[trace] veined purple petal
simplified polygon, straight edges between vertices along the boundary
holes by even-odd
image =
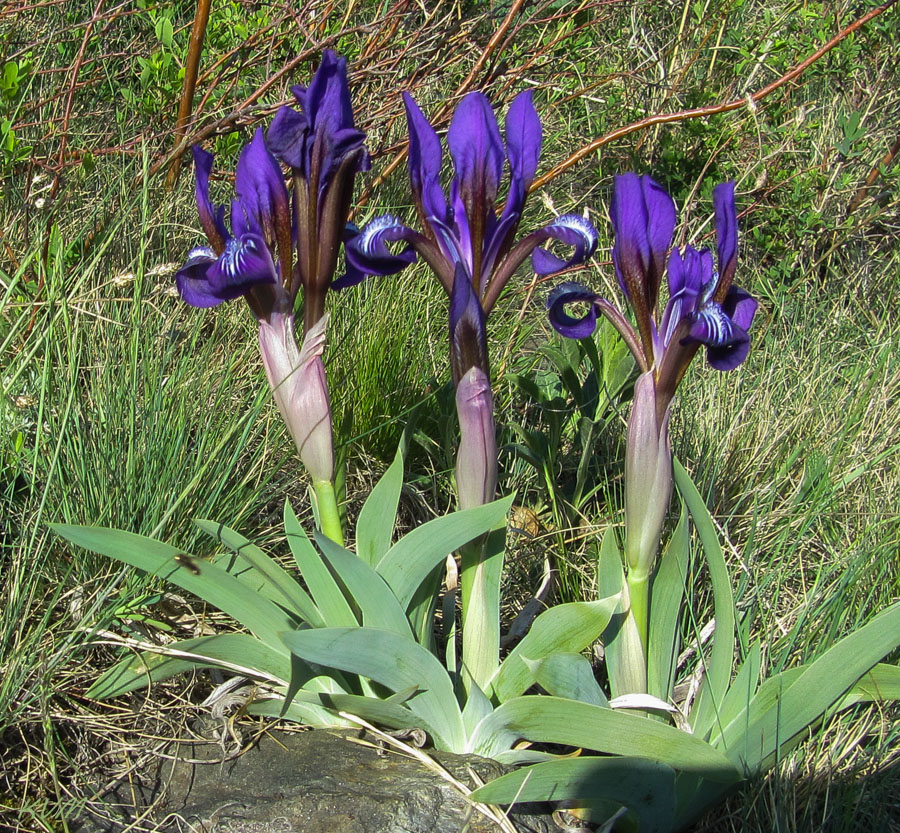
[[[615,178],[611,215],[615,236],[612,257],[621,288],[633,304],[637,297],[650,315],[653,311],[658,297],[659,287],[665,265],[665,257],[673,239],[676,220],[675,204],[662,187],[648,176],[626,173]]]
[[[741,364],[747,357],[750,345],[749,335],[745,329],[734,322],[720,305],[715,302],[709,302],[693,317],[688,336],[680,341],[683,345],[692,342],[703,344],[707,347],[707,359],[713,368],[723,371],[732,370]]]
[[[304,114],[286,106],[282,106],[277,112],[268,130],[267,137],[268,145],[277,158],[289,166],[299,170],[306,176],[308,168],[307,163],[308,153],[307,144],[310,132],[308,120]]]
[[[328,132],[332,134],[343,128],[354,128],[354,120],[349,90],[346,59],[337,55],[334,51],[327,49],[323,51],[321,62],[305,92],[304,108],[313,127],[322,127]]]
[[[570,281],[561,283],[550,292],[547,302],[548,313],[551,324],[562,335],[568,338],[579,339],[586,338],[592,335],[595,329],[599,313],[595,302],[600,297],[578,282]],[[590,306],[584,316],[580,318],[571,317],[566,311],[566,306],[575,303],[586,303]]]
[[[532,264],[537,274],[543,276],[557,272],[588,260],[597,248],[598,236],[592,224],[582,216],[574,214],[558,216],[554,221],[533,234],[537,235],[545,239],[555,239],[573,248],[573,253],[566,261],[543,249],[536,249],[532,256]]]
[[[507,148],[507,155],[510,165],[511,179],[520,181],[526,190],[530,185],[537,169],[542,144],[542,129],[540,120],[532,101],[532,91],[528,90],[519,94],[512,103],[507,114],[505,125]]]
[[[660,349],[669,343],[680,321],[695,312],[701,304],[701,294],[704,287],[711,281],[713,272],[712,254],[707,250],[698,251],[690,246],[686,246],[683,254],[676,249],[672,250],[669,258],[667,273],[669,288],[669,298],[659,328],[659,343],[655,346]]]
[[[487,373],[489,368],[486,341],[485,315],[480,302],[475,293],[470,277],[462,265],[458,264],[455,270],[449,313],[449,327],[452,371],[455,385],[473,367],[477,367]]]
[[[279,164],[266,146],[262,128],[258,128],[251,142],[241,152],[236,170],[236,192],[245,213],[262,232],[269,246],[275,246],[277,241],[276,227],[278,223],[290,224],[290,211],[288,194]],[[234,234],[240,234],[233,223]]]
[[[276,272],[271,255],[263,238],[255,234],[249,233],[237,238],[231,238],[227,241],[225,251],[209,269],[207,273],[207,279],[216,295],[226,300],[243,295],[256,285],[276,282]]]
[[[363,148],[364,134],[355,128],[348,83],[346,60],[330,50],[325,50],[319,67],[315,73],[309,87],[295,86],[292,90],[302,111],[298,112],[288,107],[281,108],[274,118],[268,134],[269,147],[278,158],[296,170],[303,178],[308,179],[318,171],[317,188],[320,199],[326,189],[333,174],[347,155]],[[355,172],[367,169],[369,162],[364,150],[359,155]]]
[[[732,286],[722,304],[722,308],[737,326],[745,330],[749,330],[758,307],[758,302],[748,293],[739,287]]]
[[[713,190],[719,273],[719,283],[715,295],[716,300],[721,302],[730,288],[735,274],[737,257],[737,212],[734,195],[735,183],[731,181],[717,185]]]
[[[394,254],[388,249],[387,242],[408,241],[416,235],[414,231],[403,225],[393,215],[382,215],[369,223],[361,232],[345,243],[345,250],[348,263],[356,272],[383,276],[395,274],[416,260],[416,253],[409,244],[400,253]],[[345,282],[344,286],[353,284]]]
[[[469,212],[477,206],[492,210],[497,195],[505,157],[504,148],[496,118],[488,100],[481,92],[471,92],[464,97],[455,111],[448,133],[447,140],[462,198]],[[469,220],[474,221],[470,213]]]
[[[176,275],[176,286],[183,300],[190,305],[199,308],[207,308],[218,305],[227,299],[215,294],[209,283],[207,276],[208,270],[217,260],[215,253],[212,248],[203,246],[192,249],[186,262]]]
[[[409,139],[408,169],[413,193],[423,215],[423,219],[433,216],[445,221],[447,214],[447,204],[440,182],[442,155],[440,141],[437,134],[409,93],[404,92],[403,96],[407,119]]]
[[[191,148],[195,167],[195,193],[199,216],[203,230],[214,249],[221,251],[224,247],[228,232],[224,225],[223,216],[224,211],[222,207],[216,208],[209,197],[209,180],[215,156],[196,145]]]

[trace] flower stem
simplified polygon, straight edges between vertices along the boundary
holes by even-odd
[[[344,540],[340,517],[340,513],[333,483],[329,481],[312,481],[317,500],[321,529],[324,535],[341,546],[344,546]]]
[[[640,639],[644,657],[648,657],[648,630],[649,608],[649,573],[629,569],[627,577],[631,608],[631,613],[634,619]]]

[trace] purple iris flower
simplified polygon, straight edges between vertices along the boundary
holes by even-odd
[[[653,370],[660,421],[695,352],[704,345],[710,366],[722,371],[734,369],[747,358],[750,342],[749,331],[758,303],[746,292],[733,284],[737,258],[737,217],[733,182],[719,184],[713,191],[719,272],[714,269],[712,253],[689,246],[671,250],[676,221],[675,205],[667,193],[649,177],[630,173],[616,177],[611,213],[616,242],[611,253],[618,281],[634,312],[637,326],[636,332],[614,305],[578,283],[566,282],[552,290],[548,302],[550,320],[560,333],[571,338],[585,338],[593,332],[599,314],[607,317],[625,339],[643,373]],[[658,314],[659,292],[663,274],[667,276],[669,297],[661,318]],[[566,305],[583,301],[591,305],[583,317],[575,318],[566,313]]]
[[[225,207],[213,205],[209,193],[209,180],[214,156],[197,146],[193,148],[196,177],[196,196],[200,220],[210,245],[195,248],[189,254],[186,263],[176,275],[176,284],[184,300],[194,307],[209,307],[245,295],[258,318],[263,318],[273,309],[282,307],[287,300],[278,278],[291,258],[291,224],[287,192],[278,163],[267,149],[261,128],[240,155],[235,176],[237,197],[231,204],[231,231],[224,222]]]
[[[423,234],[415,231],[388,214],[377,218],[346,244],[348,272],[334,287],[339,289],[361,281],[367,275],[394,275],[420,256],[427,262],[451,298],[451,338],[454,381],[456,385],[469,368],[477,365],[488,374],[487,355],[484,345],[484,318],[490,313],[507,281],[530,254],[535,271],[544,276],[589,259],[596,247],[597,235],[590,223],[578,215],[565,215],[516,242],[516,234],[528,191],[536,173],[542,140],[540,121],[528,90],[515,98],[505,119],[505,144],[488,98],[474,91],[463,98],[455,112],[446,138],[455,173],[448,194],[441,187],[442,150],[438,135],[409,94],[404,94],[409,133],[409,176]],[[538,246],[554,238],[575,249],[567,261]],[[509,190],[501,212],[494,209],[506,160],[510,174]],[[401,242],[407,244],[398,254],[391,251],[386,244]]]
[[[301,110],[284,106],[276,113],[267,135],[268,145],[277,158],[291,168],[293,179],[293,215],[298,257],[288,284],[294,297],[303,286],[304,294],[304,332],[308,331],[324,315],[324,299],[333,279],[339,251],[349,216],[355,176],[359,171],[369,169],[369,159],[363,144],[366,135],[355,127],[349,91],[346,60],[325,49],[320,65],[308,87],[296,86],[291,89]]]

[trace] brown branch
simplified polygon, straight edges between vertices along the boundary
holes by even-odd
[[[204,40],[210,12],[211,0],[198,0],[197,9],[194,20],[188,49],[183,86],[174,135],[176,145],[180,145],[186,131],[192,108]],[[171,160],[166,183],[167,187],[170,191],[178,180],[182,153],[177,153]]]
[[[689,109],[673,113],[656,114],[616,129],[590,142],[561,163],[534,181],[530,189],[532,191],[545,185],[605,145],[653,125],[674,123],[694,118],[701,118],[733,111],[745,107],[751,107],[797,77],[851,34],[893,6],[898,0],[889,0],[882,5],[872,10],[848,26],[809,57],[787,73],[749,96],[724,103]]]
[[[899,136],[890,149],[884,155],[876,166],[871,169],[867,177],[863,186],[859,188],[850,203],[847,210],[847,216],[852,215],[859,206],[865,197],[869,189],[875,182],[882,170],[888,167],[893,161],[900,151],[900,138]]]
[[[509,11],[500,25],[487,44],[473,67],[458,87],[454,94],[449,97],[436,115],[434,121],[438,120],[447,113],[455,100],[461,95],[468,90],[484,67],[490,57],[495,51],[524,5],[524,0],[514,0]],[[377,176],[373,177],[356,203],[356,211],[365,206],[371,197],[372,193],[385,182],[390,175],[405,159],[407,152],[405,144],[402,148]]]

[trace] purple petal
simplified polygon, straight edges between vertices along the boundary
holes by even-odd
[[[721,300],[731,285],[735,274],[737,257],[737,213],[734,195],[735,184],[733,181],[717,185],[713,191],[719,272],[719,288],[716,293],[717,300]]]
[[[447,140],[462,198],[468,209],[471,223],[473,207],[479,207],[479,213],[489,207],[493,211],[493,204],[497,195],[504,162],[504,148],[496,118],[487,97],[478,92],[472,92],[464,97],[455,111],[448,133]]]
[[[207,278],[215,294],[226,301],[244,294],[257,285],[276,282],[276,272],[272,258],[263,238],[255,234],[249,233],[237,238],[232,238],[227,241],[225,251],[207,272]]]
[[[309,86],[305,92],[305,110],[314,130],[322,127],[329,133],[333,134],[342,129],[355,127],[349,89],[346,59],[339,56],[331,50],[323,50],[322,60]]]
[[[371,221],[364,229],[345,244],[346,257],[353,276],[337,288],[359,282],[357,278],[359,273],[385,276],[395,274],[416,260],[416,254],[410,245],[405,246],[402,251],[396,254],[392,253],[387,246],[387,242],[408,241],[416,234],[391,215],[384,215]]]
[[[510,164],[511,178],[521,182],[526,190],[532,182],[538,166],[542,140],[542,129],[540,120],[532,102],[532,92],[528,90],[518,95],[512,103],[506,117],[505,128],[507,147],[507,154]]]
[[[595,329],[599,312],[595,302],[599,297],[581,284],[571,281],[562,283],[552,290],[547,300],[548,316],[553,327],[562,335],[568,338],[579,339],[586,338],[592,335]],[[574,303],[589,303],[589,309],[582,318],[574,318],[566,312],[566,305]]]
[[[615,242],[612,252],[614,264],[621,288],[634,305],[636,297],[649,316],[655,307],[665,263],[665,257],[673,239],[676,220],[675,204],[664,189],[648,176],[627,173],[615,178],[611,215],[615,236]]]
[[[267,136],[268,145],[277,158],[289,166],[300,170],[302,175],[306,175],[308,171],[307,158],[308,158],[307,141],[309,134],[309,122],[304,114],[286,106],[282,106],[277,112],[269,128]]]
[[[746,291],[738,287],[732,286],[722,304],[723,309],[736,325],[746,331],[750,328],[759,303]]]
[[[195,167],[195,193],[199,216],[203,230],[214,249],[221,250],[224,246],[228,234],[223,221],[223,208],[216,209],[209,196],[209,181],[214,159],[212,154],[195,145],[192,150]]]
[[[410,180],[414,196],[425,218],[434,216],[444,221],[447,216],[447,206],[445,197],[440,185],[440,175],[442,163],[442,154],[440,142],[437,134],[409,93],[404,92],[403,97],[406,111],[409,137],[409,154],[408,163]]]
[[[536,249],[532,256],[532,265],[537,274],[543,276],[554,273],[586,261],[593,255],[598,243],[598,235],[592,224],[587,219],[575,214],[559,216],[552,222],[534,234],[544,239],[555,239],[573,248],[573,253],[566,261],[543,249]]]
[[[186,262],[176,275],[176,286],[183,300],[190,305],[199,308],[208,308],[221,303],[226,299],[215,294],[212,289],[207,278],[207,274],[210,267],[217,260],[214,250],[209,247],[198,247],[190,251]]]
[[[720,305],[714,302],[709,302],[694,317],[687,337],[681,340],[682,345],[692,342],[707,345],[707,359],[713,368],[723,371],[732,370],[742,363],[748,355],[751,340],[746,330],[734,322]]]
[[[236,170],[236,192],[244,212],[251,221],[251,230],[260,229],[269,245],[275,245],[277,223],[290,223],[289,199],[280,166],[266,146],[262,129],[258,128],[251,142],[241,152]],[[239,235],[237,227],[233,224],[234,235]]]
[[[463,267],[458,264],[455,271],[449,311],[449,326],[452,370],[455,385],[473,367],[478,367],[488,374],[488,361],[486,341],[485,314],[472,286],[471,278]]]

